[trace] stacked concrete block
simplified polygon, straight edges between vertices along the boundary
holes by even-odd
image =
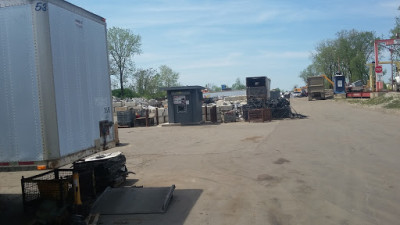
[[[222,105],[218,107],[220,111],[224,112],[229,111],[231,111],[233,109],[233,105],[231,104],[227,105]]]
[[[168,121],[168,109],[164,108],[158,108],[158,113],[159,121],[160,125],[162,123],[167,123]]]
[[[128,107],[127,106],[123,106],[121,107],[115,107],[114,110],[115,112],[122,111],[127,111],[128,109]]]
[[[137,105],[136,102],[132,101],[129,101],[124,103],[126,105],[124,106],[131,107],[135,107]]]
[[[207,109],[207,114],[206,111],[206,107],[204,104],[202,107],[202,120],[205,121],[209,121],[210,119],[208,106]]]
[[[116,101],[118,102],[114,102],[112,103],[113,107],[120,107],[124,106],[124,102],[120,101]]]
[[[224,123],[235,122],[236,122],[236,112],[233,110],[225,112],[223,114]]]
[[[247,100],[247,98],[244,94],[244,96],[232,96],[226,97],[225,96],[224,101],[230,102],[235,101],[243,101]]]
[[[158,108],[158,111],[159,123],[167,123],[168,121],[168,109],[164,108]]]
[[[207,107],[207,119],[206,116],[206,108],[204,105],[202,108],[202,115],[203,121],[211,121],[211,108],[216,105],[214,104],[208,104]],[[217,122],[219,123],[223,122],[223,114],[219,106],[216,107],[217,118]]]
[[[116,110],[116,108],[121,107],[125,106],[124,105],[123,102],[119,101],[120,102],[114,102],[112,103],[113,111],[114,113],[118,112]]]

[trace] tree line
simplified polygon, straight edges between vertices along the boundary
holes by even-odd
[[[179,86],[178,80],[180,74],[174,71],[166,65],[162,65],[157,69],[150,68],[144,69],[138,69],[136,68],[133,60],[134,56],[142,53],[141,46],[141,36],[134,33],[128,29],[124,29],[116,27],[112,27],[107,31],[108,47],[110,63],[109,67],[111,76],[113,77],[112,82],[114,89],[112,92],[113,96],[124,98],[142,97],[149,98],[165,98],[166,92],[161,88],[166,87]],[[119,86],[119,89],[115,88]]]
[[[336,38],[322,41],[316,45],[315,52],[311,55],[312,63],[299,73],[299,77],[307,84],[307,78],[311,76],[317,76],[323,74],[327,75],[331,79],[338,71],[351,82],[362,80],[365,84],[369,78],[369,68],[366,64],[374,61],[374,41],[380,38],[372,31],[358,31],[354,29],[350,30],[343,30],[336,33]],[[390,38],[400,38],[395,34],[400,34],[400,17],[395,17],[395,26],[390,32]],[[400,54],[398,47],[394,46],[390,47],[394,49],[393,54],[394,60],[398,60]],[[384,50],[382,47],[380,50]]]
[[[231,87],[227,86],[225,87],[232,90],[242,90],[246,88],[246,86],[239,77],[235,80],[235,84],[234,82]],[[212,83],[206,83],[204,87],[210,91],[213,92],[218,92],[222,91],[222,89],[221,85],[219,86],[216,85]]]

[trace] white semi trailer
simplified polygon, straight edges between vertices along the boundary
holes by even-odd
[[[0,0],[0,171],[44,169],[56,168],[107,148],[114,147],[114,135],[109,71],[105,19],[67,2],[60,0]]]

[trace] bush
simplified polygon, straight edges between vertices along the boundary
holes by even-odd
[[[121,96],[121,89],[115,89],[113,90],[112,91],[112,95],[119,98],[123,99],[124,98],[131,98],[138,97],[136,93],[130,89],[124,89],[124,94],[125,95]]]

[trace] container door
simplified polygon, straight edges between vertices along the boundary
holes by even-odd
[[[35,50],[33,30],[32,26],[33,22],[31,4],[17,6],[0,8],[0,116],[1,120],[0,137],[0,162],[23,161],[38,161],[43,159],[43,150],[39,101],[37,70],[35,62]]]
[[[49,3],[49,10],[54,80],[55,89],[58,125],[60,140],[60,152],[62,156],[77,152],[95,146],[95,140],[100,139],[99,124],[100,121],[113,121],[111,106],[111,97],[110,84],[108,70],[108,61],[105,25],[81,15],[76,14],[71,11]],[[113,129],[110,129],[107,141],[113,140]]]
[[[185,95],[179,95],[173,96],[174,104],[175,122],[178,123],[188,123],[192,122],[193,103],[191,101],[191,96],[192,95],[189,94]]]

